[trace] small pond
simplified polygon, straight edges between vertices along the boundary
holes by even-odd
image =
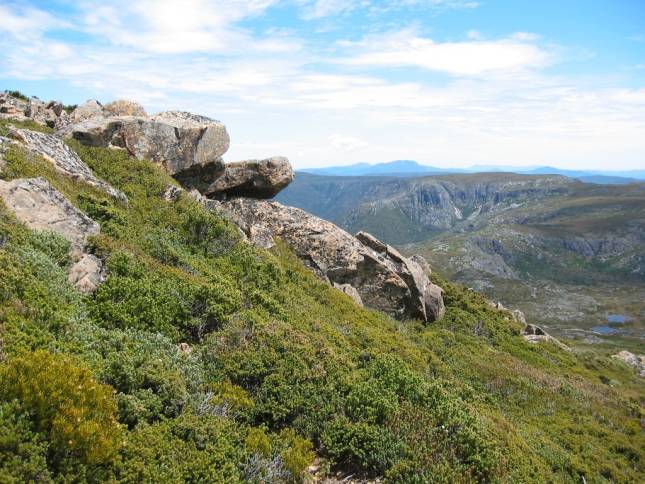
[[[628,316],[623,314],[608,314],[607,319],[608,323],[613,324],[624,324],[630,321],[632,319]]]

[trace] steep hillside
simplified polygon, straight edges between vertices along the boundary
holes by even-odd
[[[294,183],[278,197],[281,201],[301,207],[329,218],[350,231],[368,230],[388,242],[399,245],[408,254],[419,252],[427,258],[435,269],[508,305],[524,310],[530,319],[573,337],[590,335],[574,330],[597,328],[596,332],[616,336],[644,337],[645,307],[641,294],[645,293],[645,183],[619,186],[585,184],[557,176],[533,176],[505,174],[446,175],[412,179],[364,177],[321,177],[299,173]],[[629,324],[607,327],[607,315],[625,315]]]
[[[247,243],[236,226],[201,197],[180,188],[163,164],[135,157],[126,149],[91,147],[69,139],[61,152],[77,163],[73,174],[61,169],[60,160],[39,154],[25,141],[6,139],[10,124],[32,130],[51,131],[37,123],[0,120],[0,184],[3,202],[0,206],[0,482],[290,482],[330,479],[383,479],[389,482],[639,482],[643,475],[643,382],[636,371],[604,350],[580,346],[567,350],[547,339],[531,344],[521,335],[522,327],[508,312],[492,308],[481,295],[443,279],[445,316],[433,324],[411,319],[397,320],[381,312],[364,308],[314,274],[285,243],[279,241],[268,251]],[[80,284],[69,269],[81,255],[105,267],[92,288]],[[64,219],[52,219],[32,210],[27,202],[64,210]],[[55,231],[33,230],[17,218],[50,224]],[[84,245],[68,236],[91,227]]]

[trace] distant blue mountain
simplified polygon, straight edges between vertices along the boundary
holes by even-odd
[[[426,176],[434,174],[469,173],[494,172],[509,172],[521,174],[549,174],[562,175],[588,183],[613,184],[624,184],[645,181],[645,170],[618,171],[574,170],[562,169],[549,166],[509,166],[487,165],[474,165],[466,169],[454,168],[440,168],[421,164],[413,160],[396,160],[394,161],[375,164],[361,163],[350,165],[303,169],[299,171],[312,174],[332,176],[395,176],[399,177]]]
[[[300,171],[312,174],[335,176],[413,176],[418,175],[456,173],[465,173],[467,170],[457,169],[444,169],[421,164],[412,160],[396,160],[394,161],[376,164],[360,163],[353,165],[303,169]]]

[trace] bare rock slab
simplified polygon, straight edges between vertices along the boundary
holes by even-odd
[[[64,175],[84,182],[90,185],[101,189],[111,196],[121,201],[127,202],[127,198],[124,193],[96,177],[92,171],[80,158],[76,153],[72,150],[61,140],[55,136],[44,133],[23,129],[12,129],[9,134],[13,139],[19,141],[25,148],[31,152],[41,156],[53,164],[56,170]]]
[[[70,280],[80,291],[90,292],[96,289],[101,281],[101,261],[94,256],[84,252],[87,238],[100,232],[100,228],[98,224],[74,206],[44,178],[31,178],[8,181],[0,181],[0,197],[6,206],[15,214],[16,218],[31,229],[52,231],[61,235],[70,242],[73,257],[75,261],[70,271]]]

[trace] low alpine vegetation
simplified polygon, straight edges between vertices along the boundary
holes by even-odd
[[[379,477],[391,482],[581,482],[636,482],[643,473],[642,385],[627,367],[584,349],[566,352],[551,344],[528,345],[506,312],[493,310],[481,296],[443,280],[447,314],[440,323],[401,322],[356,305],[350,298],[317,279],[284,244],[265,252],[245,243],[234,226],[183,193],[173,202],[162,198],[167,186],[176,183],[150,162],[133,159],[124,151],[86,147],[71,141],[70,145],[100,177],[128,195],[128,203],[117,201],[100,190],[55,172],[47,161],[14,147],[8,149],[2,179],[42,176],[102,227],[90,241],[91,252],[106,261],[108,277],[93,295],[82,295],[68,282],[69,244],[57,234],[27,230],[0,204],[0,482],[298,482],[307,478],[307,468],[314,465],[318,473],[369,479]]]

